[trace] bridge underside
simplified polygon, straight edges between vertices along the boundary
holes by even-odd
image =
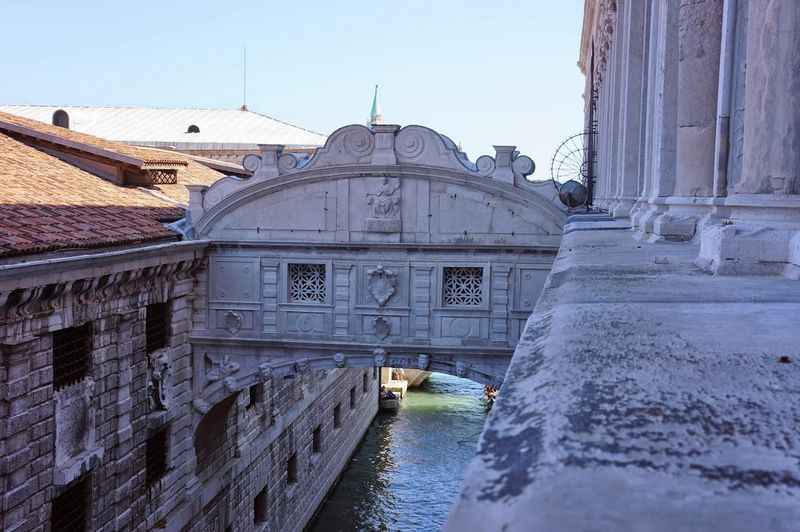
[[[393,345],[380,347],[364,344],[326,342],[318,344],[306,341],[278,340],[273,341],[202,337],[194,336],[192,340],[196,368],[204,368],[204,373],[195,381],[206,383],[195,395],[205,405],[216,404],[232,393],[274,378],[287,378],[311,370],[342,368],[391,367],[423,370],[444,373],[499,387],[502,383],[514,349],[481,347],[473,349],[463,348],[433,347],[429,345]]]

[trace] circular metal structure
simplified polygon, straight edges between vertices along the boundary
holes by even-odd
[[[571,136],[564,140],[557,148],[551,162],[550,176],[557,191],[563,183],[572,180],[577,181],[585,186],[590,170],[590,163],[586,155],[586,149],[591,133],[587,132],[582,132]]]

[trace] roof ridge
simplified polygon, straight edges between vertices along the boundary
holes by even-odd
[[[260,116],[279,123],[319,136],[326,137],[329,135],[274,117],[268,114],[248,109],[243,111],[238,108],[212,107],[175,107],[153,106],[119,105],[61,105],[35,104],[0,104],[0,107],[14,107],[18,108],[27,107],[70,109],[125,109],[132,110],[136,109],[151,110],[165,110],[226,111],[245,112]]]

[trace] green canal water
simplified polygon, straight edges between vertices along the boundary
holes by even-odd
[[[320,510],[310,530],[314,532],[391,531],[420,531],[429,532],[440,530],[457,495],[466,466],[474,455],[476,444],[487,414],[482,386],[471,381],[434,372],[423,386],[409,391],[398,412],[394,414],[378,413],[338,484]]]

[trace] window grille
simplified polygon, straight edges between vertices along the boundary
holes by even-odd
[[[53,499],[51,509],[51,532],[78,532],[86,530],[87,518],[89,511],[90,477],[87,476],[79,480]]]
[[[163,303],[157,303],[148,305],[146,309],[146,347],[148,354],[168,345],[171,322],[170,310],[168,301]]]
[[[325,303],[326,299],[326,268],[324,264],[288,264],[288,294],[290,302],[316,303]]]
[[[165,475],[167,471],[168,459],[168,427],[165,427],[149,437],[146,443],[146,484],[149,486],[155,483]]]
[[[483,267],[445,267],[443,277],[443,302],[445,305],[478,306],[483,303]]]
[[[262,523],[267,521],[268,500],[267,499],[267,486],[265,486],[254,499],[254,523],[257,524]]]
[[[287,462],[287,482],[290,484],[297,482],[297,458],[296,453],[291,455]]]
[[[334,408],[333,415],[334,413],[334,428],[340,428],[341,426],[341,405],[339,402]]]
[[[150,179],[150,184],[177,184],[177,169],[153,169],[147,171],[147,174]]]
[[[58,390],[77,382],[89,375],[91,368],[92,344],[92,325],[90,321],[81,326],[61,330],[53,332],[53,369],[54,389]]]
[[[350,408],[351,410],[355,408],[356,390],[353,386],[350,390]]]
[[[313,430],[312,439],[312,453],[321,453],[321,425],[319,425]]]

